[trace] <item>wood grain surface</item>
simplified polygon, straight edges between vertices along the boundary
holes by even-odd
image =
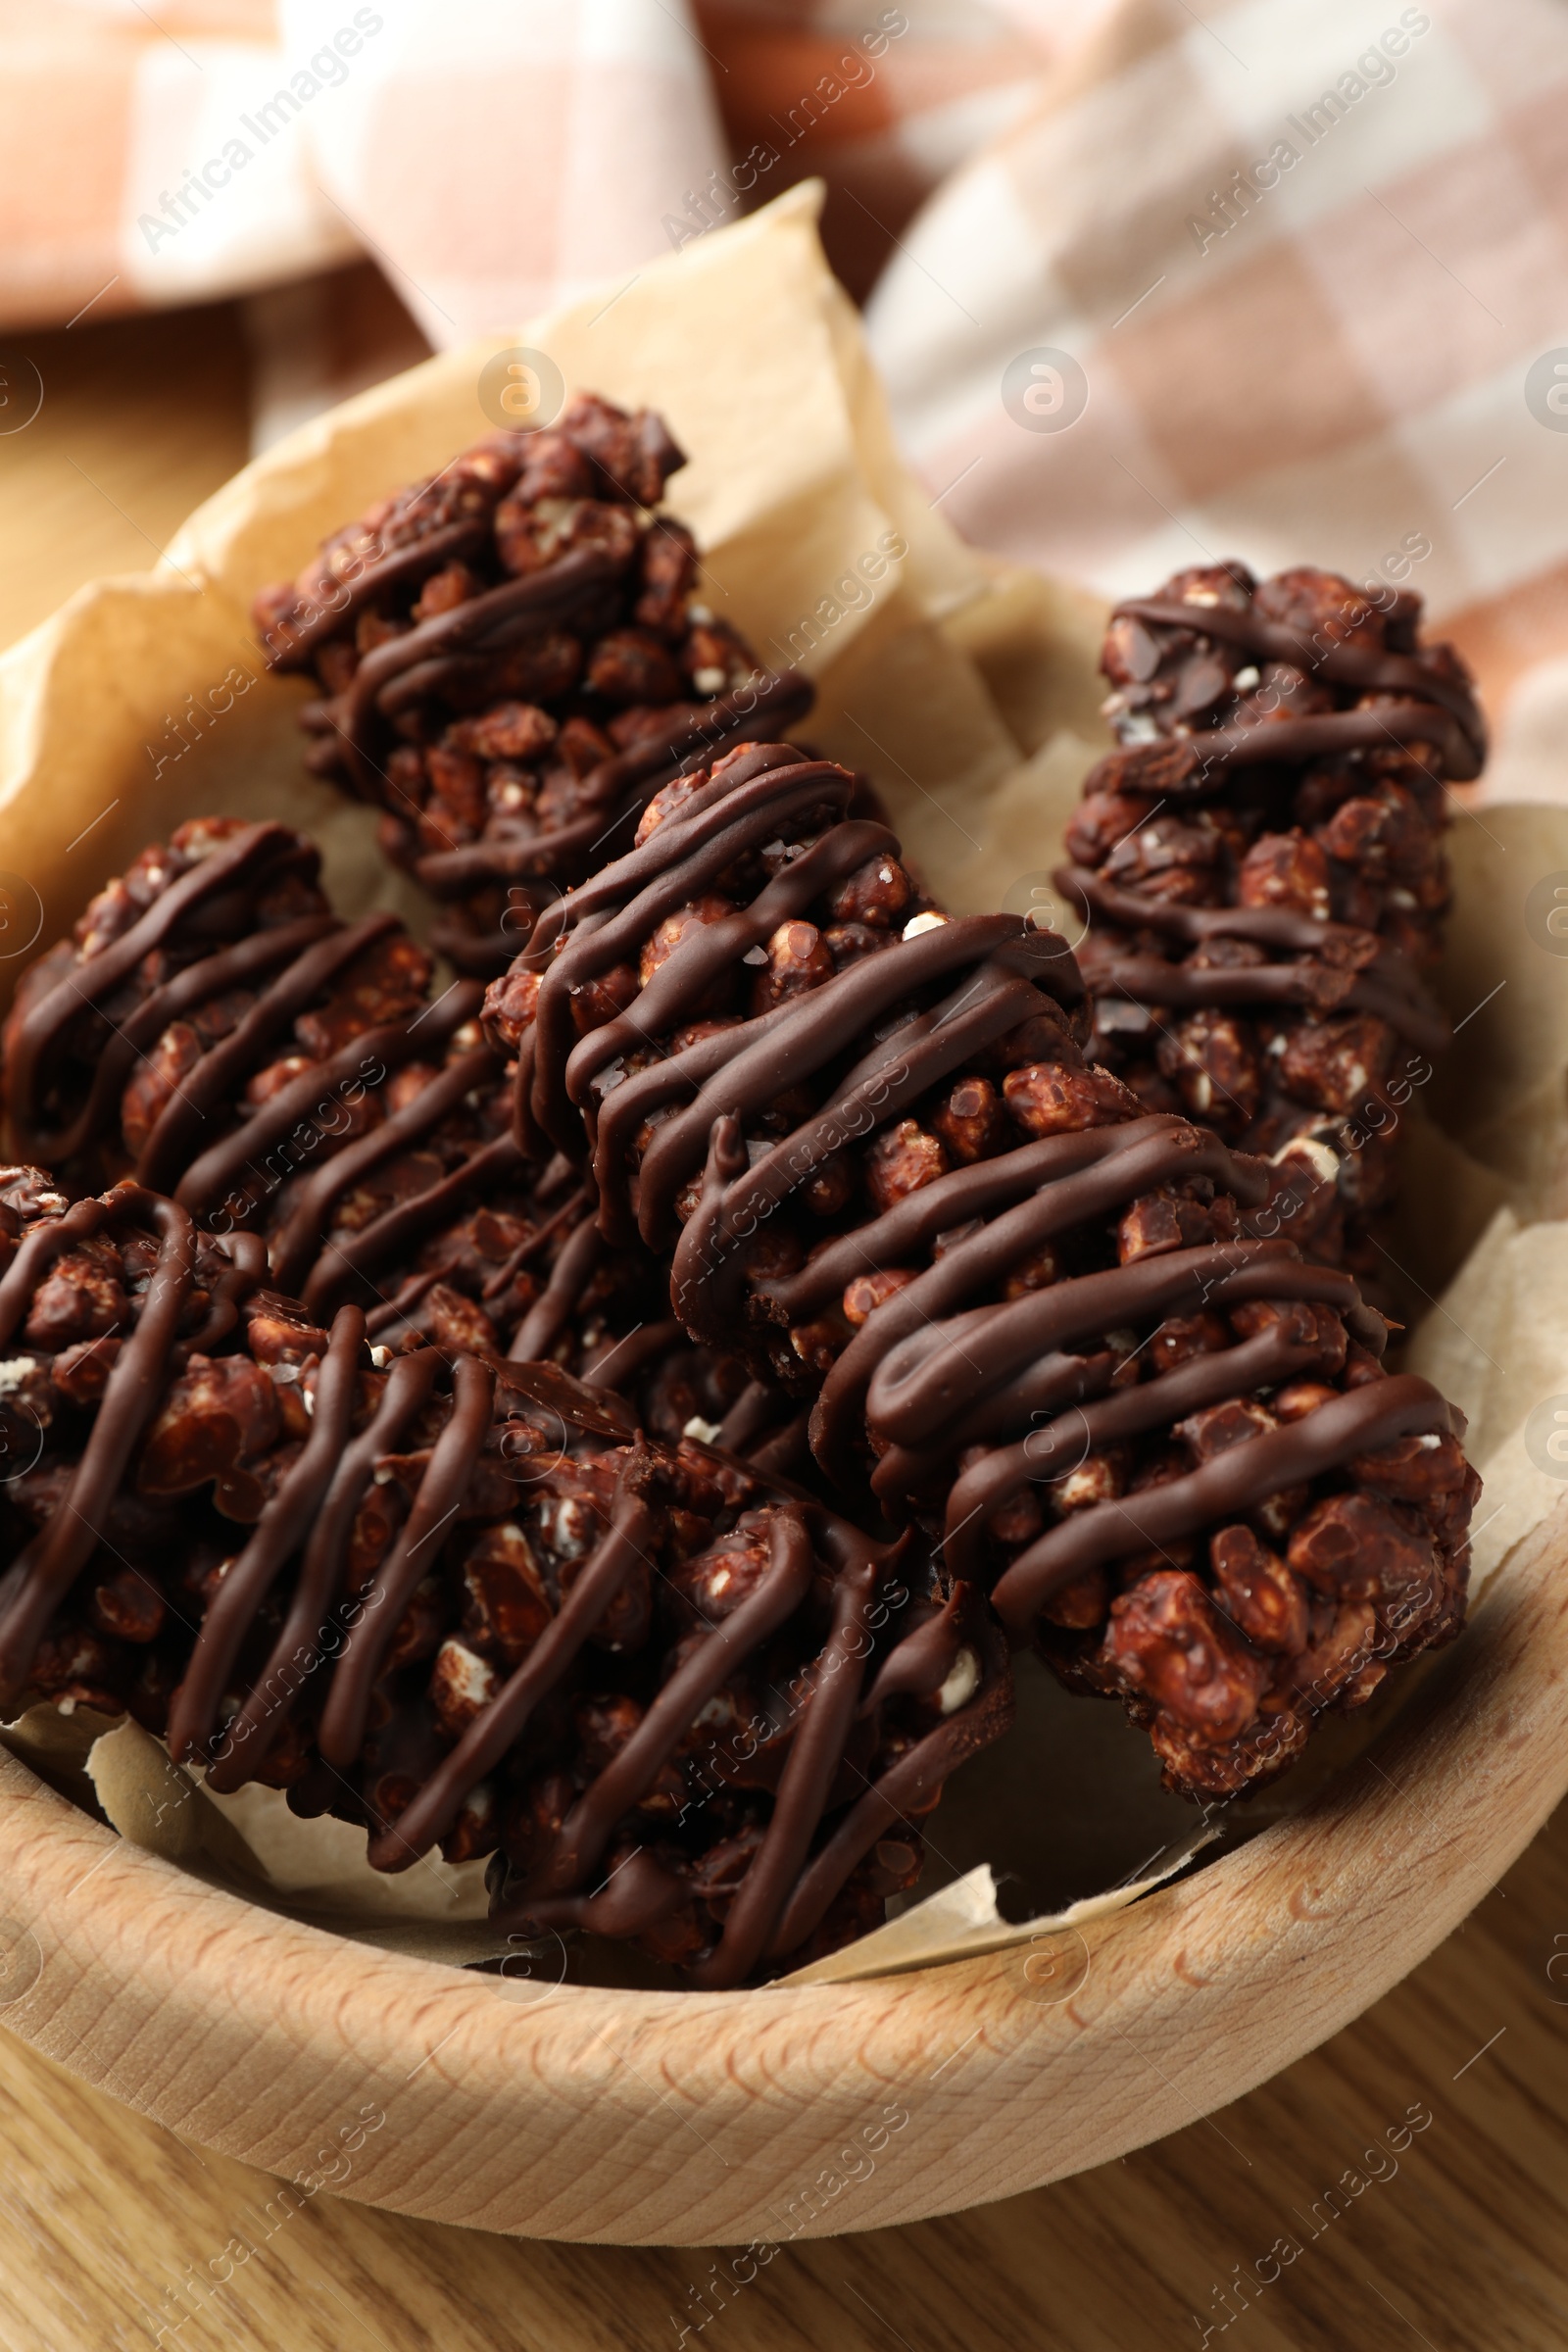
[[[0,2333],[10,2352],[166,2343],[187,2346],[591,2347],[720,2341],[734,2347],[1054,2346],[1125,2352],[1232,2335],[1258,2347],[1473,2346],[1536,2352],[1567,2334],[1568,2179],[1562,2120],[1568,2095],[1568,1814],[1560,1814],[1460,1931],[1360,2021],[1261,2089],[1117,2164],[957,2218],[783,2247],[760,2267],[715,2249],[626,2250],[521,2243],[386,2214],[322,2193],[290,2203],[267,2174],[194,2148],[0,2034]],[[46,441],[39,423],[0,445],[1,637],[30,625],[81,577],[138,564],[138,550],[231,470],[243,449],[243,377],[233,315],[220,310],[20,341],[51,385],[74,386]],[[1281,2050],[1303,2041],[1289,1967],[1275,1981]],[[1170,2112],[1170,2063],[1149,2059],[1149,2114]],[[1254,2273],[1277,2240],[1292,2252],[1266,2287]],[[841,2193],[841,2227],[856,2232],[855,2199],[873,2192],[853,2181]],[[1254,2277],[1244,2303],[1223,2291],[1239,2271]]]

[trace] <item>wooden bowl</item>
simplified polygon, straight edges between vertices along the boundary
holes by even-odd
[[[287,2178],[304,2199],[325,2188],[399,2212],[523,2235],[629,2244],[767,2244],[904,2223],[1015,2193],[1116,2157],[1237,2098],[1356,2017],[1445,1937],[1518,1855],[1568,1787],[1568,1513],[1560,1510],[1497,1572],[1463,1639],[1383,1740],[1308,1810],[1169,1890],[1043,1946],[860,1984],[713,1995],[535,1988],[373,1950],[272,1915],[123,1843],[6,1756],[0,1759],[3,2023],[59,2063],[191,2139]]]
[[[1109,2159],[1239,2096],[1353,2018],[1444,1938],[1527,1843],[1568,1785],[1568,1520],[1560,1510],[1498,1572],[1469,1631],[1375,1749],[1300,1814],[1178,1885],[1085,1930],[980,1959],[850,1985],[683,1996],[516,1984],[356,1944],[252,1905],[125,1843],[0,1752],[0,2023],[62,2064],[195,2141],[291,2178],[302,2199],[329,2189],[400,2212],[523,2234],[624,2243],[737,2243],[884,2227],[1004,2196]],[[0,792],[10,906],[0,995],[31,929],[53,940],[105,876],[182,817],[210,808],[274,811],[323,834],[339,898],[387,892],[365,815],[300,776],[294,721],[302,687],[265,675],[246,632],[250,593],[298,564],[327,528],[481,432],[472,355],[448,355],[318,420],[210,502],[155,575],[94,584],[0,663]],[[902,505],[885,437],[798,195],[773,210],[773,229],[722,231],[679,259],[726,323],[760,304],[768,323],[765,430],[795,457],[808,430],[817,458],[772,484],[767,512],[734,513],[723,473],[694,466],[689,511],[735,587],[737,615],[765,643],[765,597],[805,593],[768,544],[822,548],[801,517],[839,517],[839,552],[896,510],[911,537],[902,595],[923,580],[923,649],[891,697],[882,744],[960,772],[957,691],[968,677],[970,773],[984,770],[986,697],[929,621],[972,560]],[[675,331],[662,263],[599,323],[585,313],[555,344],[578,381],[665,406],[694,450],[720,436],[741,393],[747,337]],[[1046,654],[985,674],[1024,712],[1023,669],[1056,695],[1054,725],[1094,703],[1091,651],[1071,669],[1059,598]],[[830,666],[819,730],[834,749]],[[833,659],[858,661],[847,618]]]

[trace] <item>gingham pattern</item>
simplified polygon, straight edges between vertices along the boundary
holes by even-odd
[[[131,0],[0,0],[0,322],[64,321],[90,300],[98,311],[185,302],[292,279],[364,252],[377,259],[432,342],[447,345],[573,296],[657,251],[662,213],[725,157],[707,63],[679,0],[169,0],[147,12]]]
[[[742,207],[729,173],[760,140],[774,153],[748,199],[755,204],[815,171],[831,182],[830,233],[864,291],[909,215],[944,175],[1031,103],[1046,66],[1109,0],[906,0],[902,8],[837,0],[0,0],[0,325],[65,322],[90,301],[97,312],[186,302],[294,279],[363,252],[376,257],[434,345],[445,346],[574,298]]]
[[[1118,593],[1147,589],[1179,565],[1236,553],[1264,570],[1302,560],[1414,586],[1474,665],[1502,728],[1490,790],[1564,794],[1568,763],[1544,757],[1564,687],[1547,663],[1568,656],[1568,415],[1526,405],[1529,369],[1568,341],[1568,13],[1554,0],[1253,0],[1198,14],[1180,0],[1128,0],[1044,90],[1032,112],[951,176],[907,234],[870,302],[868,325],[904,441],[950,517],[970,540]],[[1064,430],[1032,429],[1004,405],[1004,371],[1020,353],[1062,351],[1083,369],[1088,406]],[[1241,168],[1251,190],[1213,207]],[[1258,175],[1281,140],[1297,155]]]
[[[902,436],[945,513],[972,541],[1116,592],[1150,585],[1182,562],[1235,551],[1260,566],[1315,559],[1367,578],[1408,578],[1470,658],[1505,725],[1492,789],[1548,791],[1568,675],[1568,368],[1558,388],[1546,354],[1568,353],[1568,8],[1548,0],[0,0],[0,327],[277,285],[370,254],[433,342],[444,346],[633,275],[654,255],[815,171],[829,181],[825,238],[844,278],[861,294]],[[1045,349],[1080,368],[1088,405],[1064,430],[1033,430],[1002,397],[1008,365]],[[337,347],[274,403],[293,417],[356,372]],[[774,158],[739,192],[735,166],[761,147]]]

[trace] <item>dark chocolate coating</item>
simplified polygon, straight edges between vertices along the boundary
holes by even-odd
[[[961,1651],[957,1628],[961,1593],[894,1648],[874,1676],[856,1669],[870,1652],[869,1617],[879,1563],[875,1549],[858,1541],[836,1571],[832,1627],[817,1660],[815,1683],[788,1755],[766,1831],[731,1907],[717,1948],[687,1971],[693,1984],[706,1988],[733,1987],[761,1963],[788,1955],[818,1927],[834,1897],[884,1831],[926,1812],[951,1773],[1011,1721],[1004,1645],[986,1618],[974,1616],[977,1680],[973,1693],[860,1792],[813,1856],[810,1850],[858,1723],[896,1693],[928,1697],[943,1687]],[[666,1687],[636,1736],[565,1818],[555,1847],[518,1893],[506,1892],[496,1922],[526,1933],[570,1926],[623,1936],[655,1923],[683,1898],[682,1883],[644,1852],[589,1890],[561,1891],[591,1877],[619,1812],[651,1784],[690,1719],[751,1645],[761,1643],[804,1598],[812,1571],[810,1536],[798,1506],[784,1505],[772,1517],[770,1570],[756,1594],[713,1632]]]
[[[172,1370],[193,1353],[221,1344],[238,1322],[238,1298],[254,1286],[263,1269],[260,1249],[247,1236],[231,1276],[213,1293],[206,1324],[192,1339],[177,1336],[196,1274],[196,1233],[190,1218],[177,1204],[128,1183],[100,1200],[84,1200],[26,1233],[0,1281],[0,1348],[12,1345],[47,1270],[75,1244],[125,1221],[153,1230],[158,1240],[158,1258],[132,1329],[113,1366],[84,1450],[60,1508],[0,1576],[0,1693],[11,1699],[23,1688],[42,1629],[94,1550],[101,1526]]]
[[[662,1273],[631,1236],[612,1251],[588,1225],[586,1199],[564,1163],[529,1160],[503,1132],[502,1054],[465,1029],[480,1007],[476,982],[381,998],[382,1019],[357,977],[378,946],[408,949],[416,975],[426,961],[390,912],[343,924],[324,906],[262,926],[277,876],[314,871],[315,851],[284,826],[233,826],[183,873],[174,849],[147,854],[174,874],[118,936],[86,953],[63,945],[28,970],[8,1033],[4,1080],[9,1127],[20,1152],[53,1151],[87,1183],[129,1165],[135,1181],[171,1191],[205,1229],[254,1229],[266,1238],[273,1284],[322,1318],[347,1301],[366,1308],[368,1336],[400,1348],[429,1337],[560,1360],[597,1386],[619,1388],[651,1412],[654,1434],[672,1434],[658,1396],[694,1387],[699,1417],[721,1419],[740,1384],[738,1372],[713,1382],[663,1306]],[[180,1069],[137,1149],[122,1130],[122,1097],[140,1062],[154,1067],[166,1033],[203,1039],[199,1059]],[[252,1107],[251,1082],[300,1043],[297,1021],[323,1015],[329,1037],[353,1033]],[[464,1250],[465,1221],[490,1210],[495,1232],[521,1231],[517,1244],[493,1267]],[[443,1063],[413,1097],[394,1108],[380,1092],[409,1063]],[[90,1018],[103,1022],[104,1048],[90,1066],[69,1042]],[[348,1103],[367,1097],[363,1133],[343,1133]],[[216,1040],[201,1025],[225,1007]]]
[[[1335,1388],[1353,1341],[1367,1370],[1319,1408],[1138,1494],[1092,1502],[1011,1548],[994,1589],[998,1611],[1020,1634],[1088,1570],[1164,1549],[1167,1556],[1283,1493],[1355,1478],[1350,1465],[1414,1435],[1448,1441],[1463,1425],[1430,1383],[1376,1375],[1387,1330],[1347,1272],[1306,1260],[1296,1241],[1332,1194],[1311,1160],[1252,1158],[1180,1116],[1143,1115],[1125,1090],[1098,1124],[1045,1136],[935,1175],[885,1209],[802,1228],[800,1189],[834,1155],[911,1114],[918,1125],[936,1092],[1044,1015],[1061,1067],[1082,1066],[1073,1031],[1086,1006],[1064,943],[1007,916],[962,918],[915,933],[752,1017],[732,1018],[683,1042],[717,975],[872,857],[898,852],[884,830],[832,819],[850,781],[780,747],[759,747],[664,817],[642,845],[550,915],[528,966],[539,975],[534,1023],[519,1052],[519,1123],[584,1154],[603,1231],[672,1249],[671,1303],[693,1335],[814,1327],[858,1276],[902,1276],[828,1363],[810,1418],[811,1447],[823,1471],[853,1492],[866,1471],[883,1507],[934,1527],[951,1574],[984,1579],[997,1514],[1091,1454],[1165,1433],[1203,1409],[1311,1380]],[[573,1042],[571,1004],[586,985],[634,961],[663,922],[736,872],[760,844],[803,843],[750,902],[688,932],[621,1012]],[[1162,1199],[1218,1200],[1228,1217],[1205,1244],[1123,1243],[1120,1262],[1093,1265],[1093,1251]],[[1126,1385],[1124,1370],[1171,1322],[1207,1315],[1220,1331],[1200,1354]],[[1396,957],[1374,977],[1417,1035],[1423,1012]],[[1026,1285],[1047,1246],[1091,1255],[1091,1269]],[[1230,919],[1294,947],[1302,919],[1266,910]],[[757,1138],[754,1117],[799,1088],[817,1102]],[[1268,1329],[1227,1334],[1224,1316],[1259,1302],[1282,1311]],[[763,1261],[797,1234],[795,1269]]]
[[[451,910],[435,927],[435,943],[461,971],[493,976],[506,968],[527,924],[561,885],[577,882],[627,841],[626,829],[662,783],[754,736],[784,732],[810,708],[811,688],[798,672],[760,666],[732,629],[695,602],[696,564],[685,528],[653,508],[684,457],[658,419],[583,395],[544,433],[500,433],[455,460],[427,485],[402,493],[330,540],[297,585],[263,592],[256,612],[277,667],[318,663],[328,693],[303,714],[316,740],[307,762],[388,811],[383,846]],[[647,696],[584,674],[520,691],[540,715],[611,723],[615,704],[634,703],[636,726],[575,780],[570,804],[537,824],[497,806],[455,829],[423,824],[397,767],[398,745],[437,743],[445,721],[511,705],[508,670],[565,635],[586,656],[629,627],[662,675]],[[672,659],[691,628],[705,626],[725,657],[711,676],[687,660],[681,700]],[[420,617],[414,601],[435,575],[457,600]],[[539,545],[514,544],[520,525],[535,516],[543,527]]]
[[[402,1618],[459,1514],[472,1512],[499,1419],[503,1462],[512,1416],[534,1407],[588,1448],[618,1445],[615,1494],[606,1525],[527,1654],[392,1818],[371,1816],[370,1861],[381,1869],[404,1869],[450,1833],[467,1802],[525,1738],[541,1706],[571,1685],[586,1644],[597,1640],[654,1541],[647,1466],[626,1412],[546,1369],[425,1350],[395,1360],[368,1405],[364,1314],[340,1308],[309,1388],[309,1434],[267,1481],[247,1538],[211,1594],[168,1716],[170,1753],[208,1762],[213,1787],[231,1790],[262,1772],[302,1698],[316,1700],[314,1751],[348,1790]],[[662,1680],[633,1736],[587,1773],[548,1850],[505,1902],[505,1917],[643,1935],[692,1897],[688,1879],[656,1856],[621,1874],[609,1907],[597,1886],[607,1846],[691,1740],[712,1696],[742,1669],[759,1667],[824,1579],[831,1599],[826,1639],[810,1652],[773,1802],[727,1917],[692,1968],[695,1983],[734,1984],[807,1939],[889,1822],[929,1809],[948,1771],[1006,1727],[1011,1699],[1004,1645],[960,1586],[904,1639],[877,1646],[869,1611],[903,1557],[720,1455],[697,1449],[692,1464],[755,1506],[743,1528],[766,1538],[771,1561],[757,1589],[704,1633]],[[8,1697],[24,1690],[39,1640],[98,1544],[116,1496],[134,1477],[136,1447],[181,1370],[227,1351],[262,1266],[254,1237],[243,1237],[213,1287],[200,1329],[183,1337],[199,1238],[185,1209],[128,1183],[31,1227],[0,1282],[0,1343],[11,1344],[48,1269],[86,1238],[137,1226],[158,1237],[158,1258],[57,1511],[0,1585],[0,1668]],[[354,1524],[382,1464],[406,1449],[419,1425],[427,1437],[409,1510],[368,1580],[351,1592],[346,1577]],[[855,1795],[840,1785],[872,1716],[943,1692],[967,1642],[972,1664],[946,1714]],[[237,1666],[270,1606],[278,1630],[234,1694]],[[480,1506],[481,1517],[506,1519],[505,1496]]]
[[[1424,978],[1438,952],[1448,882],[1441,848],[1450,783],[1474,778],[1486,754],[1486,729],[1466,670],[1450,647],[1418,643],[1419,599],[1406,593],[1366,596],[1337,575],[1301,566],[1261,582],[1233,563],[1179,572],[1159,593],[1115,608],[1101,663],[1114,690],[1104,706],[1121,745],[1090,770],[1055,883],[1089,926],[1079,954],[1099,1005],[1096,1052],[1153,1109],[1185,1109],[1245,1148],[1271,1153],[1294,1135],[1325,1140],[1341,1152],[1339,1214],[1320,1223],[1311,1250],[1377,1282],[1374,1221],[1397,1194],[1393,1138],[1401,1110],[1449,1041],[1449,1025]]]
[[[1067,863],[1054,873],[1056,886],[1094,920],[1128,931],[1155,931],[1179,949],[1217,939],[1245,940],[1294,957],[1293,961],[1192,971],[1145,953],[1112,947],[1099,957],[1097,995],[1188,1009],[1203,1006],[1301,1007],[1321,1014],[1344,1009],[1371,1011],[1428,1054],[1443,1051],[1451,1041],[1450,1024],[1407,957],[1386,944],[1367,939],[1363,956],[1347,925],[1335,927],[1350,953],[1346,964],[1323,961],[1329,927],[1288,909],[1179,906],[1136,891],[1109,886],[1089,868]]]
[[[119,1096],[138,1056],[171,1021],[231,986],[265,984],[267,1000],[282,1008],[303,956],[325,942],[328,971],[349,936],[325,908],[274,929],[257,930],[189,963],[145,997],[125,1023],[114,1026],[97,1059],[86,1098],[59,1123],[51,1124],[50,1099],[61,1074],[65,1036],[88,1008],[100,1011],[133,976],[139,965],[186,934],[193,945],[205,936],[200,918],[216,906],[220,909],[218,936],[228,927],[234,906],[246,906],[272,876],[298,862],[301,838],[279,824],[264,822],[239,829],[158,893],[139,919],[97,952],[65,959],[57,974],[49,958],[37,959],[6,1025],[5,1104],[11,1150],[48,1165],[72,1160],[118,1128]],[[160,1136],[155,1129],[146,1156],[159,1157]],[[347,951],[356,954],[375,934],[369,931]],[[294,1015],[290,1009],[272,1034],[280,1034]]]
[[[3,1083],[11,1149],[29,1159],[125,1161],[135,1182],[169,1190],[201,1223],[220,1231],[250,1217],[267,1227],[277,1286],[324,1304],[350,1274],[373,1275],[448,1216],[468,1191],[515,1172],[521,1162],[504,1138],[480,1166],[458,1167],[356,1237],[348,1266],[321,1254],[338,1201],[372,1171],[427,1139],[468,1096],[494,1087],[502,1059],[482,1042],[458,1058],[403,1107],[326,1157],[290,1186],[281,1217],[251,1197],[269,1159],[321,1101],[347,1090],[357,1099],[410,1062],[439,1055],[481,1004],[479,985],[463,981],[411,1016],[365,1028],[245,1115],[238,1114],[248,1082],[289,1045],[295,1020],[377,942],[403,935],[400,918],[384,911],[346,925],[327,911],[258,931],[185,963],[112,1030],[84,1099],[63,1126],[51,1127],[48,1102],[67,1033],[89,1010],[102,1013],[147,957],[183,953],[219,927],[229,905],[302,851],[300,836],[268,821],[240,828],[154,899],[140,918],[102,952],[74,959],[50,986],[24,994],[8,1027]],[[253,1004],[179,1082],[138,1152],[128,1153],[120,1135],[120,1094],[134,1064],[172,1020],[241,988],[259,990]]]
[[[1439,751],[1446,777],[1465,782],[1479,774],[1488,748],[1485,722],[1469,685],[1404,654],[1328,641],[1266,617],[1251,605],[1199,604],[1159,596],[1123,600],[1115,616],[1200,633],[1244,652],[1255,661],[1285,663],[1328,684],[1396,699],[1384,709],[1345,709],[1252,725],[1200,727],[1182,738],[1192,757],[1163,779],[1171,790],[1201,789],[1228,767],[1260,763],[1302,763],[1349,752],[1381,749],[1387,745],[1431,744]]]

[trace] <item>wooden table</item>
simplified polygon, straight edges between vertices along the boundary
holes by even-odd
[[[717,2288],[705,2252],[560,2248],[396,2220],[324,2195],[282,2219],[268,2176],[198,2152],[0,2034],[0,2333],[6,2352],[99,2352],[159,2342],[188,2352],[356,2352],[378,2345],[393,2352],[589,2352],[721,2343],[728,2352],[934,2352],[1043,2345],[1068,2352],[1139,2352],[1229,2341],[1253,2351],[1546,2352],[1568,2333],[1568,1806],[1462,1930],[1356,2026],[1251,2096],[1186,2132],[1099,2172],[953,2220],[785,2249],[743,2287]],[[0,351],[26,353],[43,372],[45,406],[27,430],[0,440],[0,644],[10,642],[93,573],[139,568],[187,511],[245,458],[246,367],[238,314],[225,307],[0,340]],[[1243,2305],[1222,2290],[1283,2238],[1299,2249]],[[1429,2118],[1397,2157],[1361,2160],[1409,2111]],[[237,2237],[254,2251],[238,2268],[224,2250]]]

